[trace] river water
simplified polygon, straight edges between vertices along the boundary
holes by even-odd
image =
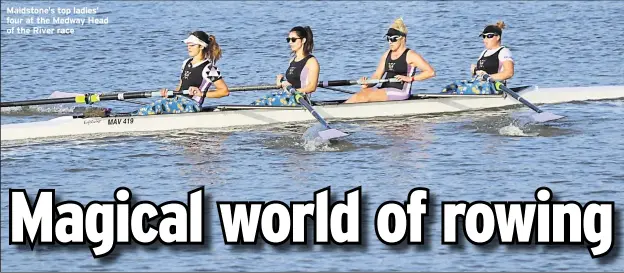
[[[313,123],[216,132],[172,132],[84,139],[80,138],[24,144],[3,144],[1,150],[2,244],[2,271],[15,271],[130,271],[240,271],[330,270],[455,271],[612,271],[624,268],[621,250],[623,231],[619,207],[624,201],[624,100],[571,103],[541,106],[552,112],[566,115],[565,119],[544,125],[519,126],[514,117],[530,113],[521,107],[464,113],[385,119],[334,122],[335,126],[353,134],[334,144],[311,143],[301,136]],[[382,36],[394,18],[402,15],[409,29],[408,46],[422,54],[437,71],[437,78],[416,84],[412,92],[436,92],[455,79],[463,79],[484,46],[477,36],[485,25],[502,18],[510,27],[504,31],[504,44],[512,48],[517,72],[510,85],[534,84],[543,87],[624,85],[623,2],[373,2],[186,2],[94,1],[90,2],[2,1],[2,101],[46,97],[54,91],[75,92],[141,90],[175,86],[187,48],[180,41],[191,31],[199,29],[214,33],[224,52],[219,66],[229,86],[273,83],[275,75],[286,70],[289,54],[284,38],[293,25],[310,25],[314,31],[315,51],[321,65],[321,79],[352,79],[371,74],[387,45]],[[199,246],[118,246],[110,256],[94,260],[87,246],[21,246],[9,245],[9,189],[25,189],[33,201],[38,189],[55,188],[58,200],[75,200],[85,204],[93,200],[112,200],[115,188],[129,187],[137,200],[149,200],[158,204],[170,200],[186,201],[187,192],[204,185],[207,197],[206,244]],[[441,201],[533,201],[536,188],[549,186],[558,201],[615,201],[615,246],[609,255],[593,260],[585,246],[500,246],[496,241],[479,247],[462,238],[457,246],[441,245]],[[334,200],[343,200],[343,192],[361,186],[363,194],[362,246],[282,245],[233,246],[224,244],[215,201],[312,201],[314,191],[330,186]],[[411,188],[422,187],[430,189],[430,215],[426,218],[425,245],[386,246],[377,239],[373,225],[376,208],[388,200],[404,201]],[[6,30],[19,25],[8,24],[7,17],[28,17],[6,14],[7,7],[98,8],[97,18],[108,18],[108,24],[76,26],[72,35],[9,35]],[[70,110],[70,106],[34,109],[32,113],[2,111],[2,124],[48,119]],[[264,92],[237,93],[213,103],[250,103]],[[345,99],[345,94],[319,89],[316,99]],[[134,104],[110,103],[108,105],[124,112],[138,107]]]

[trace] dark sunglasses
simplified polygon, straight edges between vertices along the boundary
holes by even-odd
[[[291,41],[292,43],[296,42],[297,39],[303,39],[301,38],[294,38],[288,37],[287,36],[286,41],[290,43]]]
[[[496,34],[489,33],[491,34],[481,34],[480,37],[485,38],[486,38],[486,37],[490,39],[496,36],[499,36]]]
[[[398,41],[401,37],[402,36],[386,36],[386,40],[389,42],[393,42],[393,43]]]

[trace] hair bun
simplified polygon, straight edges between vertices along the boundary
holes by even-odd
[[[498,21],[496,24],[496,26],[502,30],[503,29],[505,29],[506,25],[503,21]]]

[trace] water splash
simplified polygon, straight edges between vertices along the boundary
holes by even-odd
[[[325,140],[319,137],[310,140],[306,139],[305,138],[302,145],[305,151],[313,152],[316,151],[320,151],[324,152],[331,151],[339,151],[339,148],[335,147],[333,147],[331,141]]]
[[[511,124],[503,127],[499,129],[499,131],[500,135],[507,136],[528,137],[532,137],[540,135],[537,133],[528,133],[523,131],[522,127],[515,126],[513,123]]]
[[[319,132],[326,128],[320,124],[316,124],[305,131],[302,137],[303,141],[302,146],[307,151],[337,151],[338,149],[334,147],[331,147],[331,141],[324,139],[319,136]]]

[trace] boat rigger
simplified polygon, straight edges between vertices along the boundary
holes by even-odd
[[[204,108],[205,112],[147,116],[120,115],[105,117],[82,117],[66,116],[45,121],[2,125],[0,131],[2,141],[82,135],[127,134],[134,132],[148,132],[193,129],[214,129],[283,123],[306,122],[316,119],[302,107],[282,106],[218,105]],[[503,107],[520,104],[520,102],[510,96],[492,95],[451,95],[428,93],[414,94],[409,100],[352,104],[342,104],[342,100],[330,101],[318,101],[313,103],[315,110],[324,118],[329,120],[346,119],[360,119],[454,112]],[[588,87],[539,88],[531,87],[516,91],[525,99],[535,104],[548,104],[578,101],[624,99],[624,86],[595,86]]]

